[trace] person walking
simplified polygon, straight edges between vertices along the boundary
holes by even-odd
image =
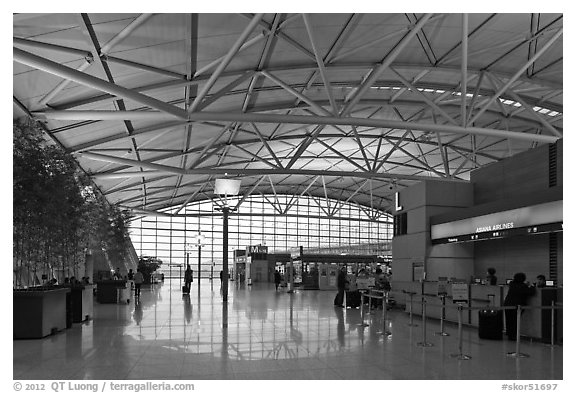
[[[536,291],[534,286],[529,286],[526,282],[526,277],[525,273],[520,272],[515,274],[513,279],[509,284],[508,292],[504,301],[504,306],[525,306],[530,296],[534,295]],[[509,340],[516,340],[517,328],[517,309],[505,309],[506,329],[506,333]]]
[[[139,298],[140,296],[141,286],[144,281],[144,277],[140,269],[137,269],[136,273],[134,275],[135,296],[135,298]]]
[[[274,275],[275,288],[276,290],[277,291],[281,282],[281,275],[279,271],[277,270],[275,270]]]

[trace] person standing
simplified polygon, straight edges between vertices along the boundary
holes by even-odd
[[[185,286],[187,289],[188,294],[190,292],[191,284],[193,281],[193,272],[190,266],[191,265],[188,265],[184,275]]]
[[[135,298],[139,298],[140,296],[141,286],[144,281],[144,277],[140,269],[137,269],[136,273],[134,275],[135,294]]]
[[[277,270],[275,270],[274,275],[275,288],[276,290],[277,291],[281,282],[281,275],[279,271]]]
[[[221,286],[223,281],[224,275],[224,273],[222,269],[219,274],[220,280]]]
[[[495,275],[496,271],[494,268],[491,267],[487,269],[486,283],[489,285],[497,285],[497,276]]]
[[[388,279],[379,266],[375,272],[375,289],[387,292],[391,291],[391,286]],[[383,299],[374,299],[373,307],[377,307],[384,304],[383,300],[387,297],[383,295]]]
[[[525,273],[520,272],[515,274],[513,279],[509,284],[508,292],[504,301],[504,306],[526,306],[529,297],[534,295],[536,291],[534,287],[526,284],[526,277]],[[517,326],[517,309],[505,309],[506,329],[506,333],[509,340],[516,340]]]
[[[337,287],[338,291],[334,300],[334,305],[339,307],[343,307],[345,293],[347,280],[346,267],[342,267],[340,271],[338,272],[337,281]]]
[[[537,281],[536,282],[536,287],[538,288],[542,288],[546,287],[546,277],[543,275],[541,274],[536,277]]]

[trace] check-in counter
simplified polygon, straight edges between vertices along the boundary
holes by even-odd
[[[552,301],[562,304],[562,288],[538,288],[535,296],[530,297],[528,305],[535,307],[526,309],[522,314],[521,335],[550,343],[552,329],[551,310],[538,308],[542,306],[550,306]],[[405,285],[402,292],[406,306],[405,310],[418,316],[422,315],[422,299],[426,300],[426,318],[440,319],[442,314],[442,299],[438,294],[438,282],[414,282]],[[469,284],[468,289],[469,302],[466,306],[476,308],[471,310],[463,310],[462,323],[471,326],[478,327],[479,321],[479,307],[502,307],[508,290],[508,286],[498,285],[494,286],[477,284]],[[453,302],[451,285],[446,286],[445,306],[445,321],[458,323],[458,311]],[[563,336],[562,325],[563,314],[561,310],[554,310],[554,333],[556,342],[561,341]],[[412,292],[412,305],[409,299]]]
[[[66,300],[70,290],[69,288],[54,288],[56,289],[20,290],[13,291],[13,339],[42,338],[67,327],[66,314]]]
[[[558,302],[558,288],[536,288],[536,293],[528,299],[527,308],[523,311],[521,319],[521,335],[541,340],[549,343],[551,339],[552,323],[551,317],[552,313],[550,309],[542,309],[541,306],[551,306],[552,301]],[[558,311],[555,309],[555,342],[561,337],[562,326],[559,322]],[[506,286],[503,293],[507,293],[508,288]]]
[[[415,282],[405,290],[406,311],[410,313],[410,301],[408,292],[415,293],[412,298],[412,311],[414,315],[422,315],[422,298],[426,299],[426,314],[428,318],[440,319],[442,314],[442,299],[438,294],[438,282],[428,281],[422,283]],[[503,302],[503,286],[494,286],[475,284],[470,284],[469,288],[468,296],[470,303],[465,306],[480,307],[486,307],[492,305],[497,306],[501,306]],[[458,322],[458,311],[453,301],[451,284],[446,284],[445,307],[444,317],[446,321],[454,322]],[[462,323],[468,325],[478,326],[478,310],[464,310],[462,314]]]

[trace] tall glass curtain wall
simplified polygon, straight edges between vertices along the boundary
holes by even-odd
[[[302,197],[284,214],[292,196],[252,196],[243,202],[238,210],[239,216],[232,213],[229,219],[229,263],[233,262],[233,249],[244,249],[250,245],[267,245],[269,253],[289,253],[292,248],[303,246],[306,253],[361,254],[391,256],[392,223],[390,215],[382,211],[339,201],[308,197]],[[180,213],[188,216],[179,217],[145,216],[132,221],[130,228],[131,240],[139,256],[156,256],[164,262],[160,271],[166,275],[179,275],[177,265],[186,263],[186,244],[194,245],[189,249],[189,261],[195,271],[198,265],[198,252],[196,236],[201,232],[204,237],[201,250],[201,277],[209,277],[212,270],[217,278],[222,266],[222,214],[217,211],[217,204],[212,200],[187,205]],[[235,206],[238,201],[232,200],[229,206]],[[175,208],[164,212],[171,213]]]

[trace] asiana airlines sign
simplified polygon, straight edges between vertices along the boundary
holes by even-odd
[[[491,233],[493,237],[499,237],[506,231],[513,231],[520,228],[528,228],[526,233],[535,233],[539,232],[538,227],[545,225],[563,222],[563,200],[556,201],[478,216],[460,220],[444,223],[431,225],[431,240],[445,239],[449,239],[449,242],[459,241],[463,241],[460,237],[464,235],[470,235],[469,240],[479,240],[485,236],[479,237],[475,235],[480,234]]]

